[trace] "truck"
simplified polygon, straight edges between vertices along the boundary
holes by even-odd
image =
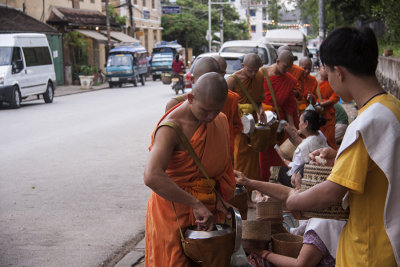
[[[162,42],[157,43],[153,49],[152,53],[151,72],[153,81],[156,81],[156,79],[160,79],[163,73],[172,73],[172,63],[174,59],[176,54],[182,52],[182,46],[175,41],[168,42],[164,41],[160,41]]]
[[[307,42],[306,37],[300,30],[288,29],[274,29],[272,30],[268,30],[264,38],[264,41],[273,45],[276,49],[283,45],[287,45],[291,48],[292,52],[295,57],[295,61],[297,64],[299,59],[305,56],[310,56],[307,47]]]
[[[140,81],[142,85],[145,85],[145,81],[147,72],[146,49],[139,44],[132,44],[128,45],[116,47],[110,50],[106,65],[106,78],[109,84],[110,89],[115,85],[116,86],[122,87],[122,84],[127,83],[133,83],[134,86],[137,86],[138,82]]]

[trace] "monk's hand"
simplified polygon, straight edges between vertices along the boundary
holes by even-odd
[[[245,176],[242,172],[234,170],[234,174],[236,182],[236,184],[237,184],[241,185],[246,186],[249,179]]]
[[[231,214],[228,210],[228,208],[233,207],[233,206],[228,203],[221,197],[217,196],[216,209],[217,211],[221,212],[225,215],[227,219],[231,219],[232,215]]]
[[[193,207],[193,213],[196,220],[195,222],[197,225],[198,230],[207,231],[211,231],[214,227],[214,217],[212,213],[200,202],[200,203]]]
[[[336,150],[330,147],[327,147],[316,150],[309,154],[310,160],[311,158],[310,164],[322,166],[322,165],[329,166],[333,166],[334,164],[337,152]]]
[[[313,101],[314,96],[312,94],[308,93],[307,97],[307,101]]]

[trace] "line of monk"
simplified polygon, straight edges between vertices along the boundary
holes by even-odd
[[[269,167],[283,165],[281,159],[272,146],[260,153],[249,147],[248,135],[242,134],[241,114],[251,113],[257,122],[266,124],[265,110],[277,111],[264,72],[271,82],[279,111],[279,119],[286,120],[293,130],[298,120],[300,100],[317,99],[316,80],[310,75],[308,59],[299,61],[305,69],[293,65],[293,54],[284,47],[279,51],[277,62],[269,67],[262,67],[262,62],[258,54],[248,54],[244,57],[241,70],[237,71],[225,81],[226,62],[221,56],[206,57],[199,60],[194,67],[192,92],[170,100],[166,105],[165,114],[160,120],[153,133],[150,148],[150,156],[145,169],[144,181],[153,191],[148,202],[146,221],[146,251],[145,256],[146,266],[188,266],[192,264],[184,254],[180,242],[179,226],[183,229],[195,224],[199,229],[210,230],[216,222],[221,222],[227,214],[225,207],[230,206],[226,202],[234,197],[235,181],[232,169],[240,171],[246,176],[256,180],[268,181],[270,174]],[[211,181],[207,180],[183,145],[177,132],[166,122],[171,123],[180,128],[194,149]],[[324,112],[331,116],[330,108],[334,103],[333,96],[327,88],[326,81],[321,81],[320,85],[323,101],[319,104],[324,107]],[[222,197],[221,198],[213,191],[213,186]]]

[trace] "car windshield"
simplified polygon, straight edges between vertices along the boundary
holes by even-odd
[[[125,54],[118,54],[116,55],[111,55],[108,60],[107,65],[107,67],[126,66],[131,66],[133,57],[131,56],[133,55]]]
[[[290,48],[293,53],[302,53],[303,51],[303,47],[300,45],[289,45]]]
[[[226,72],[227,74],[231,74],[241,69],[242,67],[241,63],[242,63],[240,59],[236,58],[225,58],[227,65]]]
[[[237,46],[233,46],[231,47],[225,47],[220,51],[223,52],[230,52],[246,54],[251,53],[255,53],[259,55],[264,65],[269,63],[267,52],[265,48],[261,47],[255,47]]]
[[[11,63],[12,54],[13,48],[11,47],[0,47],[0,66],[4,66],[12,64]]]

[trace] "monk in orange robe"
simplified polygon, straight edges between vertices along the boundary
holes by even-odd
[[[293,118],[297,116],[297,105],[293,90],[296,85],[296,79],[291,74],[287,73],[288,68],[293,64],[293,57],[290,51],[282,51],[279,55],[276,63],[266,68],[275,94],[281,120],[286,120],[290,125],[294,127],[294,123]],[[285,166],[284,165],[280,157],[275,150],[273,144],[265,151],[260,153],[259,161],[262,179],[264,181],[268,181],[270,176],[270,167],[273,166]],[[264,102],[264,104],[274,107],[274,105],[266,79],[264,84],[266,95]]]
[[[230,150],[233,159],[234,142],[236,135],[241,133],[243,128],[239,114],[238,105],[239,95],[229,90],[226,102],[221,112],[225,114],[228,120],[229,130]],[[226,73],[226,69],[227,65],[225,59],[218,55],[214,55],[211,57],[207,57],[200,59],[195,65],[193,69],[192,84],[195,84],[198,78],[205,73],[212,72],[216,72],[220,73],[223,77]],[[187,94],[174,98],[169,101],[166,106],[166,112],[179,103],[185,101],[187,98]]]
[[[266,122],[264,111],[261,104],[265,97],[263,85],[264,78],[262,72],[258,69],[262,66],[262,62],[258,55],[253,53],[245,55],[243,62],[242,68],[227,79],[228,88],[239,95],[239,106],[245,104],[248,106],[254,118],[261,121]],[[247,135],[241,133],[236,136],[234,150],[234,169],[242,172],[253,179],[257,180],[261,180],[259,165],[259,153],[248,146],[248,139]],[[257,110],[253,110],[254,108],[242,88],[241,85],[245,88],[257,106]]]
[[[229,147],[229,141],[226,137],[228,133],[228,123],[225,115],[220,112],[224,105],[227,94],[227,86],[223,77],[216,73],[208,73],[200,77],[186,101],[174,107],[163,116],[153,134],[150,149],[150,156],[145,168],[144,183],[153,190],[149,198],[146,219],[145,254],[145,263],[147,267],[171,266],[192,266],[192,262],[184,254],[181,244],[178,222],[184,231],[188,226],[195,225],[202,230],[211,230],[218,218],[222,219],[227,212],[223,205],[230,206],[223,201],[233,199],[235,186]],[[159,125],[164,122],[172,122],[180,128],[190,143],[211,180],[207,180],[199,169],[181,141],[176,131],[172,127]],[[213,190],[213,185],[223,198],[217,196]],[[172,202],[174,203],[176,214],[174,210]]]
[[[304,69],[302,88],[301,90],[302,94],[302,100],[298,102],[299,112],[301,113],[306,109],[310,102],[309,103],[310,100],[313,105],[317,99],[317,95],[315,95],[318,82],[316,78],[314,76],[310,75],[312,67],[312,62],[310,58],[308,57],[304,57],[300,59],[299,63],[301,68]]]
[[[221,112],[225,114],[228,120],[230,136],[230,148],[233,159],[234,151],[234,145],[236,136],[241,133],[243,129],[243,125],[242,125],[238,107],[239,99],[239,95],[231,90],[228,90],[228,96],[224,107]],[[224,58],[218,55],[211,55],[218,63],[220,68],[220,74],[224,77],[226,73],[227,64]]]
[[[320,76],[319,88],[323,102],[319,103],[324,110],[323,115],[326,120],[326,124],[320,128],[321,132],[324,134],[327,139],[328,145],[337,150],[337,146],[335,136],[335,123],[336,125],[334,104],[339,101],[339,96],[335,93],[330,85],[328,80],[328,76],[323,66],[319,70]],[[316,92],[313,94],[317,94]]]
[[[291,68],[288,69],[288,71],[296,80],[296,85],[294,88],[294,94],[296,98],[298,107],[298,115],[293,118],[294,120],[295,125],[298,129],[299,120],[299,116],[304,100],[303,96],[304,94],[304,69],[300,66],[293,64]],[[277,51],[278,55],[283,51],[287,51],[292,52],[290,47],[286,45],[282,46],[280,46]]]

